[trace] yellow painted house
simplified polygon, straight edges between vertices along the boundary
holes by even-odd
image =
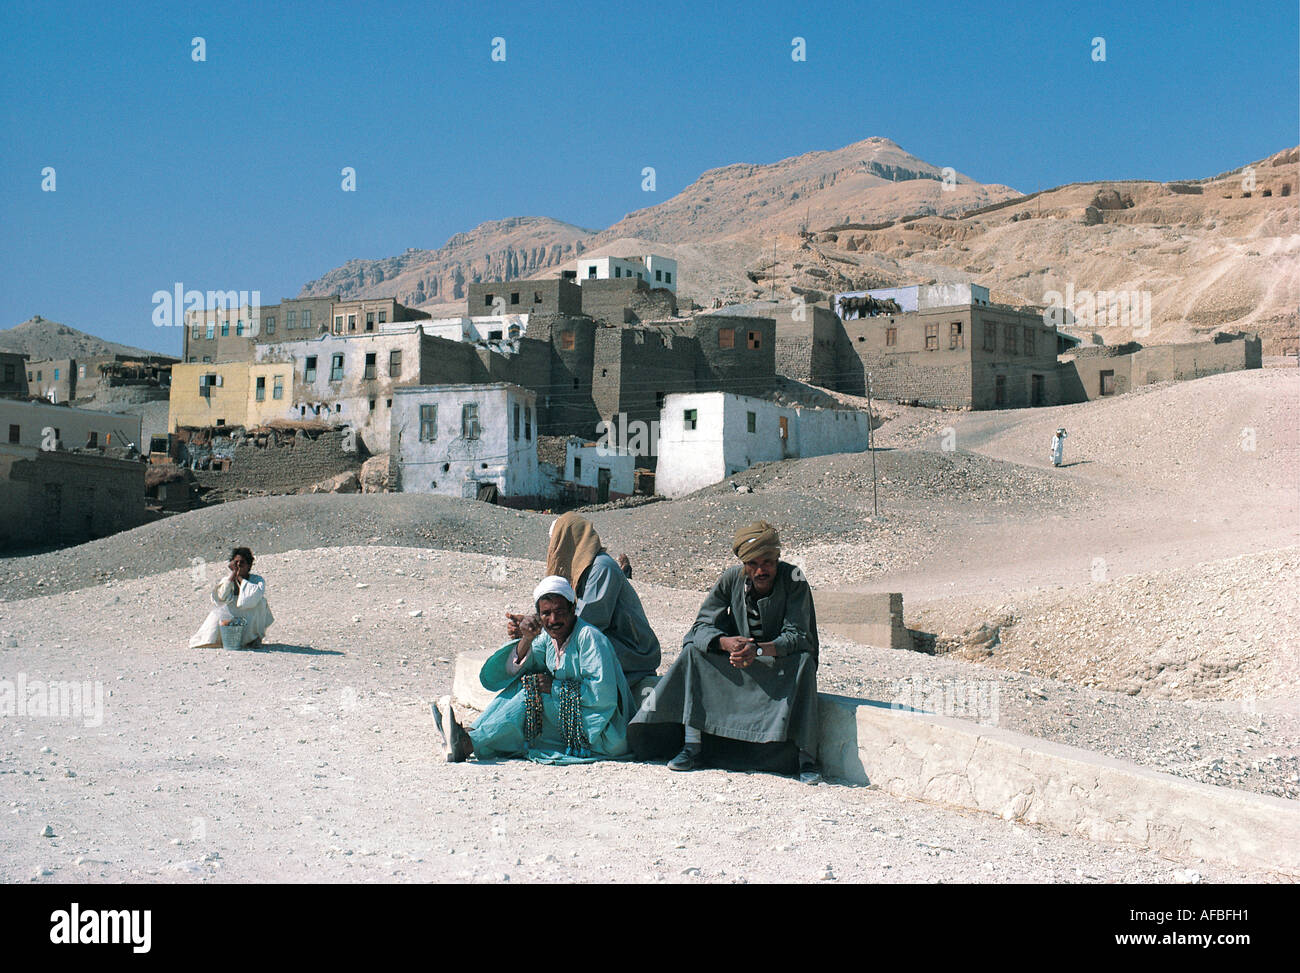
[[[294,368],[291,362],[251,364],[247,362],[212,363],[186,363],[174,365],[170,395],[168,429],[174,432],[179,426],[258,426],[271,420],[292,418]]]

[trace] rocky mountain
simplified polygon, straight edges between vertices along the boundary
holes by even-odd
[[[37,315],[14,327],[0,332],[0,350],[27,354],[31,360],[55,358],[85,358],[120,354],[129,355],[151,356],[159,353],[105,340],[60,323],[48,320]]]
[[[1219,330],[1254,330],[1264,337],[1266,355],[1295,346],[1300,295],[1300,217],[1292,197],[1300,193],[1300,159],[1293,148],[1224,174],[1179,182],[1114,181],[1066,185],[1026,196],[1006,186],[977,183],[958,172],[920,160],[886,138],[870,138],[835,151],[812,152],[768,165],[736,164],[708,171],[681,193],[596,232],[538,216],[485,223],[436,250],[413,250],[385,260],[352,261],[304,287],[304,295],[338,292],[346,297],[390,296],[437,313],[461,313],[468,281],[552,276],[580,255],[659,253],[679,260],[679,294],[706,307],[765,296],[823,301],[837,291],[885,285],[973,280],[992,288],[994,300],[1015,304],[1047,304],[1049,292],[1138,291],[1151,297],[1148,342],[1184,340]],[[1101,332],[1113,344],[1126,336]]]
[[[683,192],[656,206],[634,212],[604,231],[589,230],[543,217],[525,217],[485,223],[467,233],[457,234],[438,250],[409,249],[403,255],[377,260],[354,260],[305,285],[303,295],[338,293],[343,297],[396,296],[405,303],[422,306],[464,301],[467,282],[547,276],[594,247],[599,254],[656,243],[656,251],[673,257],[672,245],[703,244],[703,248],[684,247],[678,264],[694,270],[686,293],[702,302],[746,284],[745,268],[736,264],[739,253],[717,241],[737,236],[745,253],[762,251],[751,244],[775,233],[792,233],[803,225],[852,217],[875,222],[917,212],[951,214],[1020,195],[1005,186],[983,186],[954,171],[945,187],[943,170],[911,155],[886,138],[872,138],[835,151],[809,153],[768,165],[733,165],[706,172]]]
[[[302,296],[338,294],[342,297],[395,296],[410,307],[465,301],[468,282],[527,278],[558,272],[558,268],[583,253],[592,231],[544,217],[520,217],[484,223],[469,232],[456,234],[439,250],[411,248],[401,255],[378,260],[353,260],[304,286]]]

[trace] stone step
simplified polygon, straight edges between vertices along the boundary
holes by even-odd
[[[1192,781],[1096,753],[996,727],[893,706],[887,703],[819,693],[819,756],[825,776],[881,789],[895,796],[983,812],[1104,843],[1152,850],[1180,862],[1202,859],[1300,877],[1300,804],[1279,798]],[[456,660],[453,693],[456,703],[482,711],[494,696],[480,685],[477,674],[489,653],[463,653]],[[654,684],[642,680],[638,696]]]

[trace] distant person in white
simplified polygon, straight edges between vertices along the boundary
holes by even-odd
[[[250,573],[254,558],[248,547],[237,547],[232,550],[228,566],[229,574],[216,583],[210,594],[215,606],[189,644],[191,648],[221,646],[220,626],[223,621],[242,619],[242,644],[254,648],[261,648],[262,638],[274,620],[266,599],[266,584],[261,576]]]
[[[1063,450],[1064,440],[1067,435],[1065,428],[1061,427],[1056,432],[1052,440],[1051,447],[1051,460],[1054,467],[1061,467],[1063,460]]]

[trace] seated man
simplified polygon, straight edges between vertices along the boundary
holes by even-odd
[[[666,754],[663,748],[670,734],[685,744],[668,767],[681,772],[704,764],[703,734],[743,744],[714,741],[710,746],[740,754],[742,766],[775,760],[778,767],[793,769],[796,763],[801,779],[810,784],[821,780],[816,765],[817,717],[816,673],[818,646],[814,606],[809,586],[800,569],[780,560],[779,536],[772,526],[761,520],[735,532],[732,547],[742,563],[725,571],[705,600],[678,657],[635,716],[629,729],[630,742],[640,758]]]
[[[211,592],[211,600],[216,606],[209,614],[200,628],[192,637],[189,644],[191,648],[222,646],[220,626],[233,621],[241,622],[241,643],[252,648],[261,648],[263,637],[274,620],[266,598],[266,583],[262,576],[250,573],[254,558],[249,547],[237,547],[232,550],[227,567],[230,574],[217,581]]]
[[[621,757],[627,755],[627,722],[633,711],[631,692],[611,645],[598,629],[576,617],[574,608],[577,597],[566,579],[549,575],[533,592],[538,618],[520,617],[520,638],[505,645],[484,664],[479,679],[488,690],[502,690],[470,728],[461,728],[452,710],[450,697],[444,697],[434,706],[434,722],[442,736],[448,762],[461,762],[473,753],[484,759],[523,756],[540,763],[567,764]]]
[[[595,529],[588,521],[574,513],[565,513],[552,523],[547,558],[547,575],[562,577],[569,581],[577,595],[576,609],[578,617],[600,630],[612,645],[630,686],[655,673],[661,660],[660,644],[648,621],[640,600],[629,580],[630,564],[618,562],[606,552]],[[519,616],[508,615],[507,636],[518,637]]]

